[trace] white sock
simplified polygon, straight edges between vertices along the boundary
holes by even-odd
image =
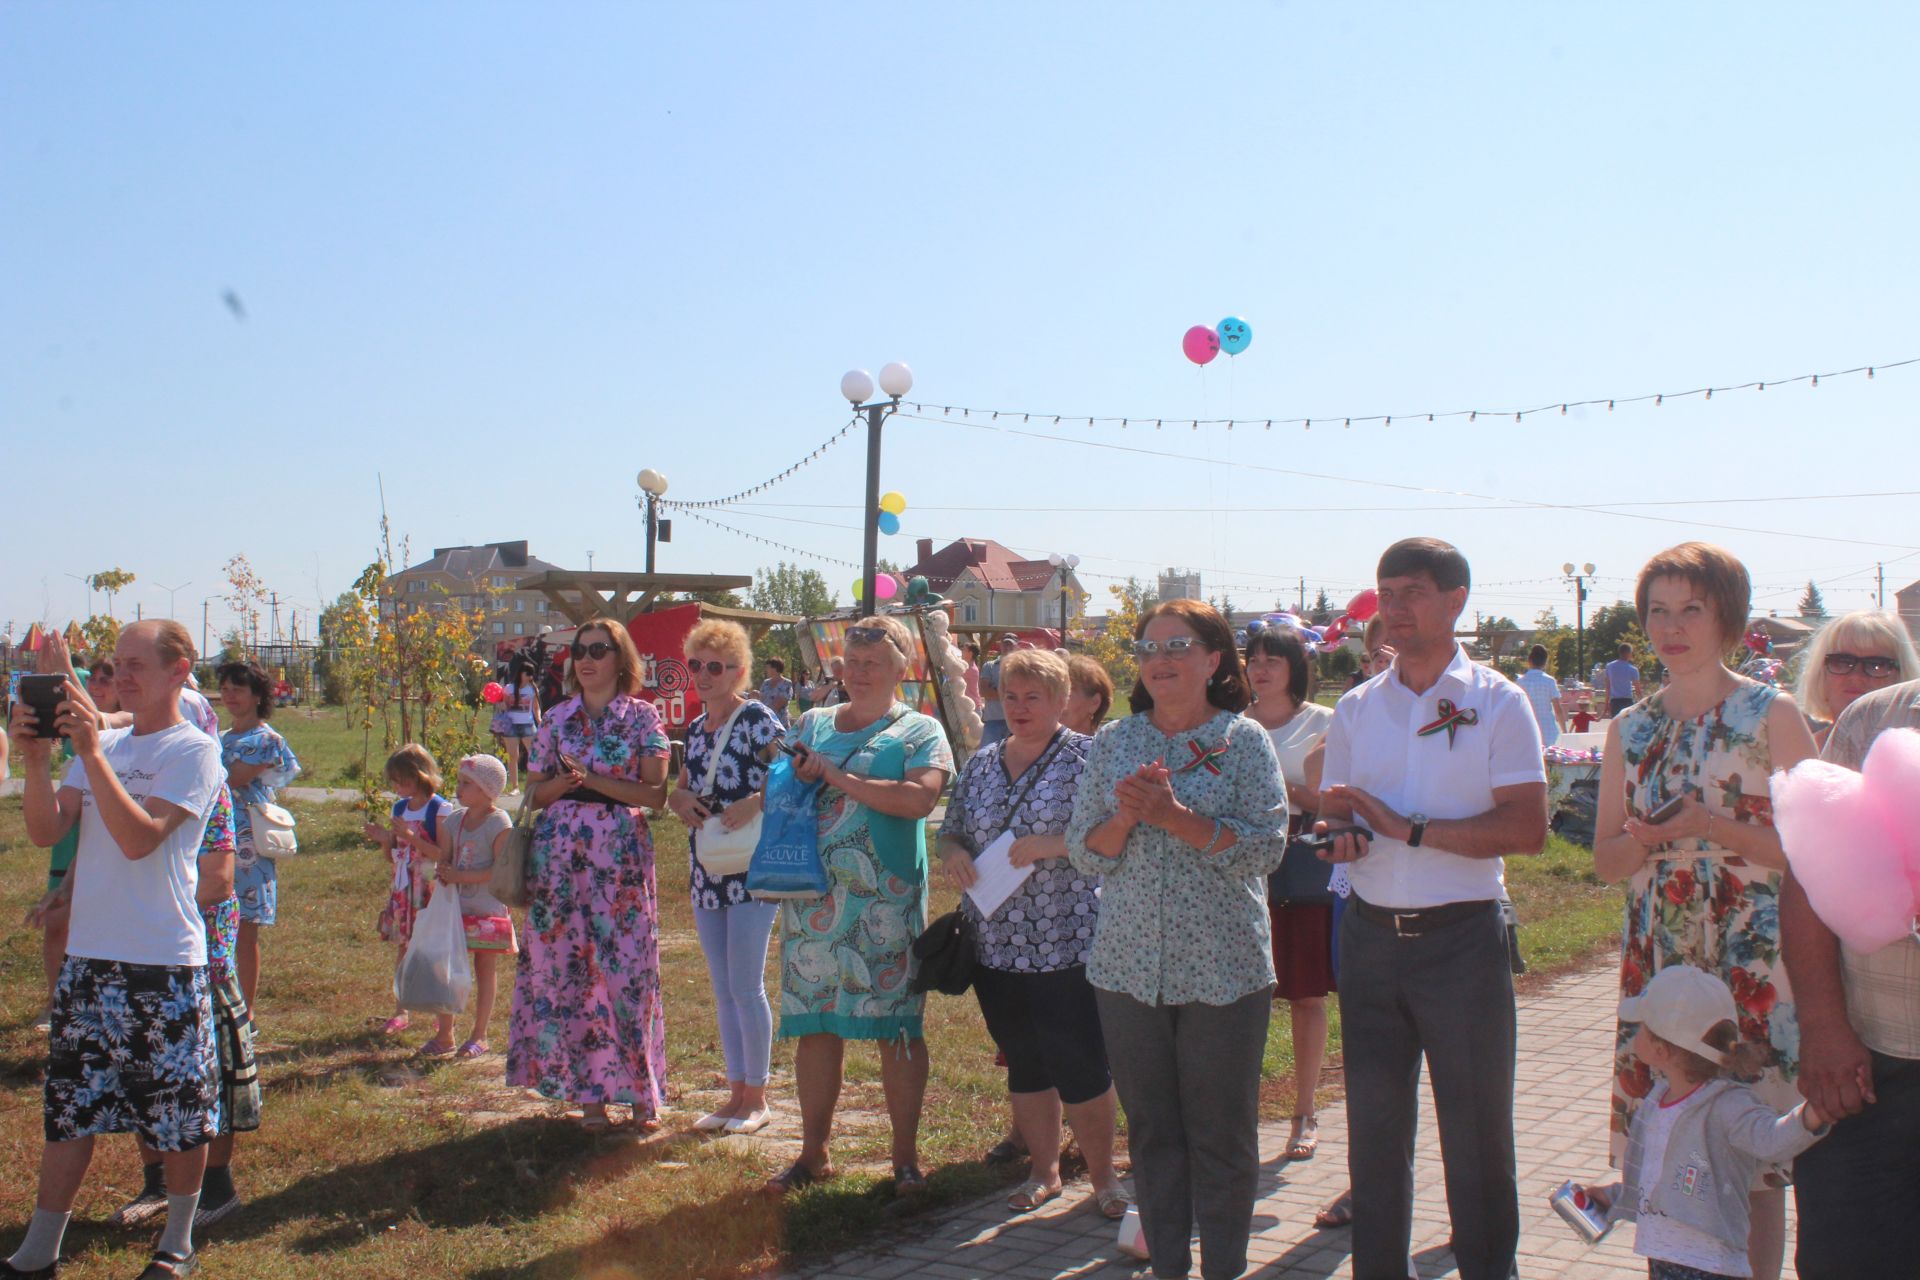
[[[62,1213],[36,1208],[30,1221],[26,1236],[19,1248],[7,1261],[17,1271],[32,1272],[51,1266],[58,1258],[65,1230],[71,1216],[70,1212]]]
[[[184,1257],[192,1254],[191,1235],[194,1217],[200,1200],[200,1191],[186,1195],[167,1195],[168,1209],[166,1225],[157,1247],[157,1251]]]

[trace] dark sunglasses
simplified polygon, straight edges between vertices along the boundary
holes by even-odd
[[[571,645],[571,655],[575,660],[590,658],[597,661],[605,658],[614,652],[617,646],[607,641],[597,641],[585,645],[577,641]]]
[[[1865,656],[1833,651],[1825,656],[1824,667],[1828,674],[1839,676],[1851,674],[1857,669],[1870,678],[1883,678],[1896,674],[1899,669],[1899,662],[1895,659],[1878,656]]]
[[[850,627],[846,633],[847,640],[852,643],[863,644],[877,644],[884,643],[899,652],[899,646],[895,644],[893,636],[887,629],[879,627]]]
[[[729,664],[713,661],[702,663],[688,658],[687,665],[689,672],[698,675],[703,667],[707,675],[711,677],[717,677],[728,671],[737,670],[739,664]]]

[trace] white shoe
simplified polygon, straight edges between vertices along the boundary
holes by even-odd
[[[770,1122],[771,1116],[770,1111],[764,1108],[760,1108],[742,1117],[736,1117],[728,1121],[725,1126],[725,1132],[730,1135],[739,1134],[743,1135],[755,1133],[764,1128]]]
[[[708,1113],[695,1122],[693,1126],[694,1130],[700,1132],[715,1132],[727,1129],[733,1121],[733,1117],[712,1113]]]

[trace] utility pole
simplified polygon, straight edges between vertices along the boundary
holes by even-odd
[[[270,622],[270,642],[277,643],[279,639],[280,627],[278,608],[277,592],[272,592],[270,596],[271,615]]]
[[[1298,615],[1304,617],[1306,612],[1305,603],[1305,596],[1304,575],[1299,578]]]
[[[203,659],[207,655],[208,637],[208,614],[209,604],[208,600],[203,599],[203,613],[202,642],[200,648],[200,655]]]
[[[1876,591],[1877,607],[1884,609],[1884,563],[1876,563],[1877,586]]]

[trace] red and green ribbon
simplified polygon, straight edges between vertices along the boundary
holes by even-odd
[[[1185,772],[1204,767],[1213,776],[1219,776],[1223,773],[1219,763],[1228,753],[1227,743],[1222,742],[1210,748],[1204,747],[1197,741],[1189,740],[1188,745],[1193,758],[1174,772]]]
[[[1478,724],[1477,710],[1470,708],[1459,708],[1449,699],[1441,698],[1437,703],[1438,718],[1418,729],[1417,737],[1429,737],[1444,731],[1448,735],[1449,749],[1453,746],[1456,733],[1460,728]]]

